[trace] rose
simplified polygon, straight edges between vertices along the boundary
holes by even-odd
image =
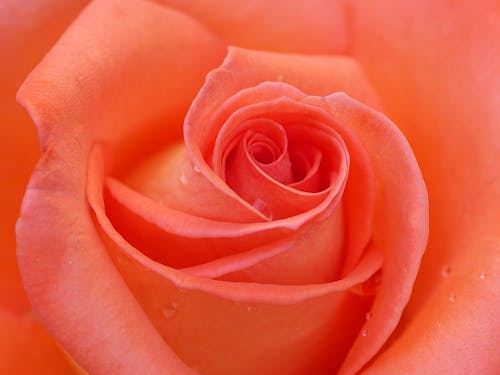
[[[448,325],[448,329],[454,325],[447,319],[442,322],[437,322],[434,326],[435,321],[430,318],[435,317],[437,313],[431,309],[427,307],[426,310],[426,314],[422,314],[423,318],[418,319],[413,317],[411,310],[407,314],[408,318],[407,318],[410,323],[406,323],[408,328],[402,326],[401,330],[402,334],[401,338],[404,339],[403,344],[396,344],[390,349],[381,356],[381,359],[374,363],[380,366],[394,366],[396,363],[400,365],[402,361],[396,361],[395,357],[391,356],[391,353],[408,353],[403,357],[403,361],[411,361],[412,358],[417,358],[422,355],[425,351],[425,346],[420,343],[428,338],[430,340],[431,335],[422,337],[423,336],[413,336],[415,331],[415,327],[424,328],[429,327],[429,330],[435,333],[431,328],[435,329],[439,327],[438,323],[444,325]],[[439,291],[443,292],[445,298],[433,300],[431,301],[441,301],[441,303],[446,303],[446,309],[443,309],[442,306],[438,306],[446,313],[450,309],[449,304],[451,302],[453,306],[457,306],[460,300],[458,292],[448,290],[453,286],[458,289],[458,286],[464,281],[458,277],[458,281],[456,277],[458,270],[458,276],[460,276],[462,266],[470,270],[474,270],[478,265],[474,262],[470,261],[466,256],[468,253],[464,251],[459,253],[464,255],[457,256],[458,258],[448,262],[444,262],[433,261],[429,263],[432,264],[426,268],[431,271],[422,272],[422,278],[429,279],[436,274],[436,269],[440,270],[443,265],[444,275],[449,273],[450,271],[449,276],[444,282],[440,283],[440,287],[436,293],[436,296],[443,297]],[[491,280],[494,275],[494,268],[486,269],[486,266],[481,267],[481,269],[477,269],[475,273],[477,277],[473,281],[478,283],[466,288],[459,288],[462,294],[462,298],[472,298],[473,296],[469,291],[473,291],[480,294],[483,293],[488,293],[488,290],[494,290],[494,283],[491,284],[481,283],[481,281]],[[444,115],[440,112],[445,108],[450,107],[454,100],[460,103],[459,99],[452,96],[450,98],[442,98],[438,101],[439,105],[435,108],[439,108],[439,111],[435,109],[433,110],[434,107],[428,108],[428,105],[426,105],[426,116],[430,116],[429,113],[434,115],[437,120],[445,122],[446,119],[455,118],[448,113]],[[472,358],[474,360],[470,366],[475,366],[470,368],[475,368],[476,370],[479,368],[488,369],[494,369],[495,365],[494,360],[487,361],[482,357],[478,355],[476,351],[470,351],[468,359]],[[464,110],[460,113],[465,117],[456,119],[456,124],[462,124],[459,129],[462,131],[460,133],[463,138],[463,134],[467,134],[466,130],[469,129],[466,125],[467,125],[467,121],[471,115],[471,106],[464,108],[469,108],[468,111]],[[450,201],[443,198],[438,194],[439,199],[438,202],[442,202],[433,206],[439,208],[439,213],[445,212],[452,212],[452,214],[445,214],[441,217],[449,217],[448,215],[452,217],[458,217],[453,210],[448,210],[449,208],[446,203]],[[391,81],[385,82],[383,87],[378,90],[389,93],[385,95],[389,98],[393,96],[395,94],[390,93],[396,92],[400,93],[401,91],[397,90],[397,83]],[[403,104],[411,101],[404,101],[402,105],[397,106],[393,104],[395,109],[393,109],[394,113],[399,115],[403,119],[408,117],[412,112]],[[481,337],[477,337],[477,335],[472,335],[469,330],[465,333],[463,331],[454,331],[455,335],[459,335],[460,333],[466,334],[468,333],[467,337],[473,338],[475,343],[480,344],[489,342],[488,335],[481,335]],[[495,167],[490,167],[488,163],[483,163],[484,167],[479,174],[478,178],[475,182],[481,185],[485,177],[480,176],[491,176],[495,174],[489,172],[495,169],[489,169]],[[495,108],[492,106],[485,105],[481,114],[485,119],[485,128],[492,120],[493,116],[492,116],[489,108]],[[374,17],[376,19],[377,12],[370,13],[360,13],[362,18],[365,17],[369,20],[365,23],[360,21],[360,27],[368,27],[365,25],[370,25],[370,17]],[[485,319],[481,320],[481,324],[485,324],[489,329],[490,334],[494,337],[494,333],[497,328],[496,326],[492,325],[491,320]],[[453,355],[453,351],[457,348],[453,345],[445,345],[444,348],[440,348],[440,352],[444,352],[448,351],[452,353],[448,357],[456,359],[456,355]],[[488,216],[487,218],[480,221],[481,225],[481,231],[485,231],[488,233],[493,233],[493,231],[489,231],[488,225],[494,221],[487,221]],[[432,370],[441,369],[439,368],[446,370],[446,366],[451,364],[450,362],[446,362],[443,364],[439,364],[434,362],[430,365]],[[430,297],[423,292],[415,294],[418,298],[413,299],[415,304],[422,300],[429,300]],[[491,206],[489,210],[483,209],[482,202],[477,203],[479,208],[482,215],[489,215],[496,207],[491,208]],[[475,230],[479,231],[475,225],[474,227],[469,233],[474,233],[473,237],[476,241],[480,241],[483,237]],[[359,44],[364,48],[360,49],[361,53],[369,53],[370,51],[369,46],[371,45],[368,43]],[[471,306],[476,308],[478,310],[473,310],[479,312],[483,311],[480,304],[477,303],[473,304],[472,303],[468,306],[467,311],[471,311]],[[484,147],[485,151],[488,158],[482,158],[482,160],[491,160],[489,158],[493,151],[493,147]],[[430,72],[435,71],[430,68],[438,69],[431,62],[427,62],[428,65],[423,65],[428,68]],[[494,184],[491,184],[486,187],[487,192],[494,192],[495,186]],[[431,183],[428,183],[431,193],[431,207],[433,207],[432,202],[432,182],[435,181],[431,178]],[[410,83],[420,83],[418,80],[418,75],[415,76],[411,75],[412,79],[416,79]],[[419,123],[415,118],[420,118],[417,116],[410,121],[407,120],[406,123]],[[411,130],[412,128],[414,133],[418,128],[415,126],[408,130],[407,128],[407,134],[412,132]],[[493,255],[493,250],[487,250],[491,248],[486,247],[486,255],[490,254]],[[445,233],[444,229],[442,230],[438,225],[438,230],[433,233]],[[433,231],[431,226],[431,240],[430,249],[433,249],[432,235]],[[471,86],[478,85],[478,81],[472,80],[472,84],[468,81]],[[461,238],[462,237],[458,236],[459,239],[454,239],[454,243],[460,244]],[[418,84],[413,84],[425,93],[426,91]],[[372,34],[367,32],[368,33],[362,33],[363,36],[367,38]],[[427,151],[425,145],[421,147],[423,151],[425,156]],[[428,164],[429,171],[432,171],[434,167],[429,163]],[[443,254],[440,252],[444,251],[446,254],[446,250],[440,250],[442,251],[436,251],[433,253]],[[491,30],[486,22],[485,30]],[[378,65],[382,69],[386,69],[386,65]],[[482,103],[490,103],[486,97]],[[450,82],[448,78],[443,79],[444,83]],[[473,216],[475,211],[468,211],[469,214]],[[396,73],[392,73],[394,77],[398,77],[397,73],[398,71],[397,69]],[[450,192],[456,191],[453,189],[448,189],[445,191]],[[394,22],[392,27],[397,27],[398,23]],[[375,63],[375,68],[370,68],[377,72],[377,66]],[[435,191],[439,192],[440,187],[435,187]],[[436,181],[441,181],[441,177],[436,177]],[[452,300],[456,298],[454,302],[449,301],[450,297],[453,297]],[[444,88],[449,86],[440,82],[436,82],[443,84]],[[451,263],[451,272],[447,265]],[[389,73],[388,75],[384,75],[384,77],[392,77]],[[395,100],[392,100],[391,103],[399,103]],[[467,186],[467,184],[460,184],[461,187]],[[406,65],[400,64],[400,69]],[[434,176],[434,173],[428,172],[431,176]],[[466,319],[463,321],[470,322],[470,319]],[[390,46],[395,44],[389,43],[386,45]],[[402,112],[401,108],[406,108],[406,110]],[[429,160],[422,156],[422,160]],[[453,186],[448,180],[449,185],[444,186]],[[481,43],[477,43],[476,45],[481,46]],[[412,350],[407,349],[409,345]],[[436,38],[437,41],[439,41],[442,39]],[[458,160],[456,159],[445,159],[448,160]],[[439,45],[439,43],[435,42],[435,45]],[[492,98],[496,97],[493,94],[491,97]],[[457,11],[458,15],[462,14]],[[491,197],[488,193],[486,196]],[[483,34],[480,38],[484,38]],[[387,56],[391,56],[390,52]],[[449,92],[449,90],[445,90],[445,92]],[[450,141],[450,145],[454,143]],[[455,297],[453,293],[457,293]],[[460,326],[460,321],[457,325]],[[481,48],[480,52],[484,50]],[[454,55],[450,53],[451,57]],[[385,359],[383,358],[389,358],[389,360]],[[376,24],[379,25],[380,21]],[[488,238],[491,239],[492,235]],[[363,59],[361,56],[361,62]],[[407,90],[402,92],[408,92]],[[488,93],[489,96],[492,93]],[[383,95],[381,99],[384,99]],[[405,115],[401,113],[407,113]],[[417,151],[417,157],[418,155],[418,149]],[[439,342],[438,340],[433,342]],[[404,364],[409,362],[403,362]],[[421,364],[422,367],[425,364]],[[403,125],[405,122],[403,120]],[[404,348],[398,350],[399,348]],[[412,311],[415,313],[415,310]],[[438,218],[441,216],[437,216]],[[440,277],[442,276],[436,275]],[[425,167],[424,172],[425,174]],[[433,274],[432,269],[434,272]],[[426,306],[430,305],[423,305]]]
[[[486,276],[486,274],[481,274],[481,276],[485,276],[483,278],[487,277]],[[445,270],[449,270],[448,269],[446,266]],[[447,272],[449,271],[445,271]]]
[[[408,298],[426,240],[427,208],[425,188],[410,149],[397,128],[382,116],[340,93],[316,98],[298,90],[324,95],[344,88],[359,99],[372,100],[357,66],[349,58],[290,56],[236,49],[230,50],[221,68],[211,73],[185,120],[186,149],[170,146],[160,162],[141,163],[126,185],[112,177],[129,168],[127,158],[142,159],[133,150],[153,147],[144,137],[171,139],[186,109],[180,99],[190,101],[209,65],[218,65],[225,45],[188,18],[150,3],[133,1],[126,8],[123,3],[95,2],[73,26],[57,45],[75,48],[93,44],[91,54],[55,48],[23,84],[19,97],[39,126],[43,152],[27,191],[18,228],[18,244],[25,285],[49,329],[76,360],[92,373],[128,372],[137,373],[191,373],[190,367],[205,373],[329,373],[338,369],[351,374],[363,366],[391,333]],[[131,37],[129,49],[112,52],[112,65],[102,63],[111,50],[96,48],[88,23],[107,25],[117,14]],[[174,55],[156,47],[172,30],[189,30],[166,45],[181,45],[184,54]],[[168,69],[163,82],[158,81],[159,74],[138,74],[147,55],[149,69]],[[374,306],[369,285],[376,282],[382,259],[386,262]],[[256,147],[274,147],[276,163],[267,162]],[[123,36],[109,29],[104,45],[118,45],[114,40]],[[53,244],[50,259],[37,254],[46,243]],[[92,301],[81,316],[82,306],[67,300]],[[98,344],[88,335],[105,331]],[[106,74],[89,74],[88,68],[106,69]],[[60,82],[47,87],[46,78],[52,76]],[[236,350],[237,356],[228,362],[227,351]],[[59,64],[76,68],[66,75]],[[105,165],[113,159],[117,166],[112,172]],[[129,76],[126,91],[120,81]],[[42,277],[47,288],[37,289]],[[276,78],[286,83],[264,83]],[[65,297],[62,287],[74,295]],[[274,363],[262,358],[281,358]],[[148,33],[139,32],[147,23]],[[371,309],[372,319],[364,323]],[[250,156],[242,154],[245,145]],[[63,338],[61,328],[70,335]]]

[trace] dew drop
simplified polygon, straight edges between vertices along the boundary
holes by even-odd
[[[368,321],[373,317],[373,313],[370,311],[366,313],[365,316],[366,321]]]
[[[450,294],[448,300],[449,298],[449,301],[453,303],[453,301],[454,303],[456,299],[456,295],[454,294]]]
[[[261,211],[266,208],[266,203],[262,200],[259,198],[253,203],[253,207],[259,211]]]
[[[194,172],[198,173],[202,173],[201,172],[200,168],[196,165],[194,165],[193,168]]]
[[[179,181],[182,183],[180,184],[187,185],[188,181],[186,176],[183,171],[183,173],[179,176]]]
[[[169,305],[163,308],[161,312],[162,312],[163,316],[168,319],[172,318],[177,313],[177,309],[179,305],[177,302],[173,301]]]
[[[262,199],[258,198],[254,201],[253,206],[253,207],[267,217],[267,218],[272,219],[272,214],[269,209],[269,208],[266,203]]]
[[[172,318],[176,313],[176,310],[170,307],[165,307],[167,308],[163,308],[162,311],[163,316],[168,319]]]
[[[361,335],[362,337],[366,337],[368,333],[367,329],[365,328],[364,327],[361,331]]]
[[[485,280],[486,276],[486,272],[482,272],[479,277],[481,280]]]
[[[450,276],[451,270],[451,266],[449,265],[444,265],[441,271],[441,276],[444,278],[446,278]]]

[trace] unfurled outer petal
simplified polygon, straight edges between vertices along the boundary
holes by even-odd
[[[500,289],[500,186],[499,182],[500,138],[500,7],[497,1],[483,1],[479,4],[465,1],[451,3],[430,1],[406,3],[395,1],[364,1],[356,3],[352,14],[355,21],[355,53],[380,96],[387,114],[396,121],[405,133],[415,152],[428,187],[431,211],[429,244],[412,298],[393,341],[369,369],[368,373],[380,374],[393,373],[497,373],[500,366],[497,350],[500,334],[499,311]]]
[[[45,59],[32,73],[19,92],[19,99],[37,123],[42,145],[42,158],[34,173],[26,194],[18,227],[18,256],[24,283],[31,301],[47,328],[77,361],[91,373],[191,373],[165,345],[114,268],[94,227],[85,196],[86,164],[90,143],[98,139],[122,146],[116,155],[125,155],[132,161],[141,150],[135,149],[130,140],[146,141],[158,135],[158,119],[171,124],[163,135],[166,139],[181,131],[182,117],[208,70],[220,62],[225,48],[219,40],[189,18],[150,2],[105,0],[92,3],[80,16]]]
[[[44,55],[87,1],[43,0],[29,0],[20,2],[15,0],[0,1],[0,147],[3,156],[0,160],[0,361],[0,373],[9,374],[21,374],[35,373],[42,368],[51,373],[58,374],[68,374],[72,369],[55,343],[41,326],[32,312],[24,292],[16,262],[14,226],[20,209],[22,196],[38,154],[38,146],[35,129],[30,118],[15,101],[16,91],[28,73]]]
[[[0,3],[0,57],[2,64],[0,71],[0,139],[2,152],[8,156],[0,159],[0,179],[1,183],[0,206],[0,242],[2,249],[0,253],[0,304],[6,304],[15,309],[21,309],[28,306],[23,294],[15,258],[15,246],[14,225],[19,212],[22,196],[31,171],[38,155],[36,132],[29,117],[15,101],[16,91],[29,72],[44,55],[84,5],[86,1],[75,1],[70,4],[64,0],[26,1],[22,5],[16,1],[5,0]]]

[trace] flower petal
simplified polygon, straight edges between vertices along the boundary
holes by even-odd
[[[399,322],[403,310],[408,302],[427,242],[428,234],[428,209],[427,192],[417,163],[406,140],[384,116],[342,94],[334,94],[326,98],[326,102],[336,117],[353,129],[372,158],[377,188],[376,208],[373,225],[372,243],[384,253],[384,264],[382,270],[382,279],[371,312],[372,318],[366,322],[360,337],[353,345],[341,369],[341,373],[356,373],[381,348]]]
[[[299,0],[247,0],[243,3],[230,0],[209,1],[205,0],[156,0],[159,2],[182,10],[204,23],[215,31],[231,44],[247,48],[285,52],[314,53],[345,53],[350,46],[350,36],[349,19],[345,1],[310,0],[306,2]]]
[[[87,9],[25,81],[18,94],[21,100],[37,123],[42,144],[49,142],[47,137],[68,139],[72,138],[83,145],[98,140],[114,145],[115,167],[118,172],[154,150],[158,146],[181,136],[183,118],[194,96],[201,86],[207,72],[223,59],[226,46],[214,35],[197,23],[181,13],[152,3],[135,0],[118,1],[114,0],[104,5],[104,0],[98,0]],[[22,98],[29,96],[29,101]]]
[[[29,117],[15,101],[15,93],[25,77],[33,67],[38,62],[84,5],[87,1],[43,0],[23,1],[5,0],[0,3],[0,59],[2,66],[0,70],[0,147],[3,156],[0,160],[0,334],[0,374],[34,374],[42,370],[55,374],[71,374],[71,368],[63,354],[32,313],[22,285],[16,259],[15,246],[15,221],[19,213],[22,198],[29,176],[38,156],[38,144],[36,138],[36,132]]]
[[[15,245],[14,226],[20,209],[21,201],[29,176],[38,156],[38,150],[35,130],[30,119],[15,100],[15,93],[28,73],[55,41],[70,21],[75,17],[86,1],[77,1],[70,3],[63,0],[27,1],[22,4],[14,0],[5,0],[0,3],[0,57],[2,64],[0,71],[0,147],[5,157],[0,158],[0,179],[1,183],[0,206],[0,242],[2,250],[0,254],[0,305],[6,304],[15,309],[24,309],[29,306],[23,291],[15,257]]]
[[[355,6],[353,14],[356,32],[355,53],[380,95],[387,114],[397,122],[408,138],[414,149],[428,187],[431,211],[429,244],[415,288],[401,325],[387,349],[373,364],[373,373],[455,373],[496,373],[500,365],[496,350],[500,329],[497,317],[500,313],[498,276],[500,272],[498,252],[500,240],[500,194],[498,161],[500,157],[498,120],[500,116],[500,51],[498,41],[500,37],[500,9],[497,2],[485,1],[479,6],[469,2],[452,3],[429,1],[406,3],[395,1],[371,1]]]
[[[251,373],[274,373],[278,370],[267,362],[265,366],[255,362],[254,357],[276,356],[276,348],[280,348],[280,356],[287,362],[276,364],[284,371],[327,373],[337,369],[345,357],[348,340],[351,348],[354,329],[360,335],[344,368],[348,371],[357,371],[379,350],[398,322],[403,308],[408,300],[426,240],[427,230],[427,205],[425,189],[416,163],[404,138],[386,118],[340,93],[327,98],[307,97],[303,101],[327,109],[360,138],[375,166],[378,194],[373,241],[356,266],[341,280],[323,284],[301,285],[273,285],[204,279],[154,262],[128,243],[113,227],[106,214],[102,194],[98,188],[102,185],[104,156],[98,151],[91,155],[88,179],[90,184],[89,199],[116,265],[163,337],[185,361],[208,372],[229,373],[243,369]],[[232,94],[246,87],[255,85],[277,75],[282,66],[260,65],[258,55],[251,51],[233,51],[221,68],[212,73],[194,106],[204,103],[209,107],[220,105],[218,95]],[[333,336],[328,327],[330,323],[343,328],[341,313],[332,319],[333,310],[343,305],[342,298],[348,298],[345,290],[368,280],[379,269],[380,263],[373,256],[378,253],[378,245],[387,263],[374,307],[374,316],[366,326],[372,333],[365,336],[361,330],[372,298],[367,296],[362,297],[366,304],[353,303],[350,317],[350,328]],[[196,153],[194,139],[206,140],[195,128],[204,125],[204,121],[193,121],[195,110],[188,115],[187,143]],[[298,323],[309,338],[296,337],[298,341],[282,340],[290,334],[285,332],[288,328],[296,333]],[[264,319],[268,322],[291,321],[287,326],[262,324]],[[224,353],[230,346],[237,354],[230,361]],[[307,306],[311,315],[304,316],[302,306]],[[358,278],[365,267],[371,271]],[[289,307],[293,302],[293,309],[283,308],[283,302]],[[317,357],[313,364],[305,358]],[[346,130],[344,134],[347,143],[350,133]],[[295,315],[298,310],[307,321]],[[335,347],[339,350],[333,355],[330,347]],[[309,84],[313,85],[320,80],[315,81],[313,76]],[[238,71],[246,71],[245,75],[237,75]],[[199,325],[191,325],[194,320],[199,321]],[[205,350],[209,345],[217,350]],[[307,340],[314,338],[314,345]],[[355,146],[352,154],[357,155]]]
[[[207,71],[219,62],[225,47],[219,40],[186,16],[148,1],[94,1],[80,16],[39,66],[31,74],[19,92],[19,98],[37,123],[42,145],[42,157],[33,175],[24,200],[21,216],[18,222],[18,255],[26,289],[34,306],[48,329],[78,362],[92,373],[105,374],[124,371],[162,373],[173,371],[180,374],[192,373],[164,343],[138,305],[112,264],[94,227],[85,196],[86,159],[90,143],[100,139],[115,144],[120,141],[121,149],[117,151],[119,161],[134,159],[138,154],[150,151],[136,145],[149,136],[157,136],[162,126],[154,121],[168,119],[172,124],[164,133],[166,139],[176,133],[175,123],[181,119]],[[182,46],[184,54],[178,55],[177,46]],[[154,124],[144,129],[140,128],[145,124]],[[125,81],[127,90],[121,90]]]
[[[346,291],[352,286],[369,278],[380,266],[380,253],[374,250],[368,252],[359,265],[344,279],[329,284],[292,286],[249,283],[237,283],[201,278],[156,263],[126,242],[113,228],[103,209],[103,203],[96,194],[91,200],[109,252],[118,268],[158,331],[166,341],[185,362],[205,373],[232,374],[236,372],[243,374],[274,374],[280,371],[299,374],[309,371],[320,374],[327,374],[339,366],[353,338],[352,330],[356,331],[364,319],[364,312],[372,298],[360,297]],[[92,163],[99,163],[98,154],[93,154]],[[272,360],[276,358],[279,350],[279,361]],[[333,345],[336,351],[329,350]],[[229,350],[233,355],[227,357]]]

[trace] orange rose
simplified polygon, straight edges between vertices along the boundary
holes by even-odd
[[[18,254],[25,287],[33,305],[47,329],[82,367],[92,373],[288,373],[292,374],[377,372],[493,373],[499,364],[491,353],[499,330],[494,318],[496,264],[493,255],[498,242],[498,185],[495,179],[495,137],[491,137],[498,82],[464,74],[477,67],[481,56],[484,77],[495,77],[495,53],[484,47],[499,34],[494,12],[483,14],[484,10],[401,7],[351,3],[298,5],[220,2],[207,8],[206,2],[150,2],[100,1],[90,4],[27,79],[17,96],[38,126],[43,154],[29,184],[18,226]],[[397,127],[380,114],[338,90],[390,115],[411,141],[430,192],[430,241],[422,269],[418,269],[427,238],[427,204],[425,187],[411,150]],[[471,43],[470,55],[460,55],[450,31],[460,26],[460,43]],[[478,105],[465,101],[462,91],[479,92]],[[461,19],[466,17],[483,20],[478,32]],[[470,258],[479,243],[484,257]],[[448,138],[443,145],[435,143],[445,130]],[[449,17],[451,27],[442,27],[442,15]],[[481,195],[462,204],[464,194],[472,198],[481,189]],[[472,344],[464,355],[460,340]],[[241,47],[226,50],[227,42]]]

